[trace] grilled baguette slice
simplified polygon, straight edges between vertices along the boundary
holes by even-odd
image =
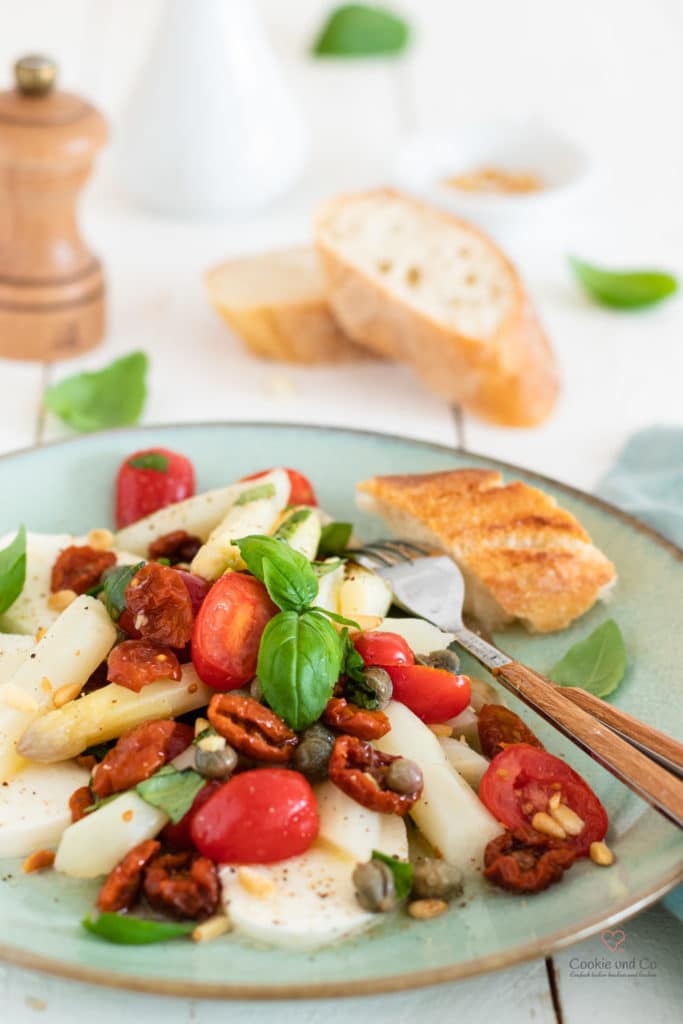
[[[504,485],[499,472],[483,469],[469,469],[414,475],[374,477],[357,485],[357,505],[383,518],[397,536],[428,544],[448,553],[462,569],[466,585],[465,609],[491,631],[518,620],[531,631],[546,632],[563,629],[605,595],[616,578],[613,564],[595,547],[580,523],[545,492],[518,481]]]
[[[206,284],[211,302],[225,321],[243,340],[247,348],[259,357],[303,364],[336,363],[371,359],[371,353],[355,344],[347,337],[334,319],[325,295],[323,279],[314,248],[302,247],[244,257],[227,262],[210,270],[206,276]]]
[[[317,216],[316,241],[327,285],[327,295],[337,320],[351,338],[382,355],[411,365],[428,386],[452,402],[459,403],[489,421],[512,426],[533,426],[545,420],[554,406],[559,387],[554,356],[513,266],[491,240],[469,225],[420,201],[388,190],[339,197],[325,204]]]

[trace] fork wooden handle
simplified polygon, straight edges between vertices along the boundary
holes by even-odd
[[[527,704],[531,704],[538,713],[589,754],[637,794],[679,826],[683,828],[683,782],[623,739],[581,706],[571,700],[547,678],[523,665],[513,661],[492,670],[495,677]],[[641,723],[642,729],[647,733],[648,727]]]

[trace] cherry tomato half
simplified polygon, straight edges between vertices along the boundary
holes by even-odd
[[[293,505],[302,505],[317,506],[318,502],[313,488],[307,477],[295,469],[285,468],[287,474],[290,482],[290,494],[288,504]],[[242,478],[243,481],[255,480],[261,478],[272,470],[265,470]]]
[[[176,823],[169,822],[162,830],[159,836],[160,841],[172,850],[192,850],[194,846],[191,836],[191,824],[195,815],[213,794],[221,787],[222,783],[218,780],[210,780],[198,792],[190,808],[182,818]]]
[[[217,690],[225,691],[241,687],[255,676],[261,635],[268,621],[279,611],[270,599],[263,584],[252,576],[232,572],[221,577],[211,588],[203,602],[195,620],[192,639],[192,661],[199,676],[208,685]]]
[[[115,516],[117,528],[122,528],[168,505],[192,496],[195,491],[195,478],[193,465],[185,456],[164,448],[152,448],[135,452],[126,458],[119,469],[116,481],[116,501]]]
[[[194,815],[191,825],[191,837],[198,851],[218,863],[268,863],[288,858],[304,852],[311,845],[320,828],[315,797],[310,785],[303,775],[293,770],[269,768],[242,772],[223,784]]]
[[[455,675],[445,670],[419,665],[383,665],[391,678],[393,686],[393,698],[402,703],[427,724],[443,722],[458,715],[470,704],[470,679],[463,675]]]
[[[366,665],[384,667],[392,665],[413,665],[415,660],[413,653],[406,641],[399,635],[394,633],[378,631],[369,631],[356,634],[352,639],[356,649],[363,659]]]
[[[603,805],[584,780],[566,762],[543,750],[521,743],[508,746],[492,760],[480,783],[479,797],[492,814],[509,829],[530,824],[535,813],[541,811],[548,812],[549,798],[555,793],[560,792],[560,802],[572,809],[584,822],[583,830],[576,836],[568,836],[567,841],[575,844],[579,856],[586,856],[592,842],[601,840],[607,831],[608,817]]]

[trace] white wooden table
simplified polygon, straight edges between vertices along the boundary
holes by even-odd
[[[463,445],[591,489],[632,430],[657,422],[683,423],[680,398],[683,358],[680,300],[647,315],[625,316],[598,310],[578,295],[567,274],[564,256],[571,249],[596,260],[658,264],[683,272],[683,206],[678,199],[683,172],[683,142],[676,128],[683,75],[679,57],[683,26],[683,7],[674,0],[658,0],[654,19],[634,0],[580,0],[564,7],[533,0],[460,5],[448,0],[406,0],[402,5],[417,22],[418,40],[412,55],[399,69],[367,64],[353,69],[312,65],[300,52],[326,5],[325,0],[261,1],[313,131],[313,157],[304,181],[287,200],[241,223],[193,223],[162,220],[131,209],[117,192],[112,163],[105,160],[85,208],[86,232],[107,266],[110,288],[110,328],[103,348],[59,367],[0,362],[0,452],[29,446],[67,433],[39,409],[42,391],[51,380],[140,347],[151,357],[150,394],[144,417],[147,422],[235,419],[265,419],[349,425]],[[433,399],[403,368],[374,365],[331,370],[304,370],[256,362],[247,357],[206,305],[201,284],[202,270],[230,254],[307,239],[314,201],[338,189],[381,183],[386,178],[398,138],[417,125],[436,129],[461,118],[521,111],[543,115],[593,148],[603,167],[602,187],[555,239],[537,238],[534,226],[509,243],[559,355],[565,388],[552,422],[533,432],[511,432],[485,426]],[[353,1015],[378,1021],[494,1020],[578,1023],[586,1019],[678,1021],[683,1000],[683,925],[658,906],[626,925],[628,955],[656,961],[655,978],[579,978],[571,963],[605,953],[598,936],[554,957],[490,976],[426,991],[372,999],[290,1005],[225,1004],[146,997],[71,983],[0,965],[0,1017],[12,1024],[34,1021],[107,1024],[127,1015],[178,1024],[264,1021],[273,1011],[284,1020],[340,1022]],[[112,0],[0,0],[0,71],[24,50],[43,48],[61,59],[66,83],[89,92],[115,117],[159,12],[160,1]]]

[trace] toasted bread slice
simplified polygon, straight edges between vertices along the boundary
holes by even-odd
[[[206,282],[211,302],[226,322],[243,340],[248,348],[258,357],[303,364],[337,363],[369,359],[373,355],[352,342],[339,326],[333,316],[325,295],[323,280],[314,248],[302,247],[234,259],[214,268],[207,273]]]
[[[383,518],[397,536],[428,544],[449,553],[462,570],[466,585],[465,609],[491,631],[519,619],[531,631],[548,632],[565,628],[606,593],[616,578],[614,566],[593,544],[580,523],[545,492],[518,481],[504,485],[500,473],[482,468],[417,475],[375,477],[357,485],[357,505]]]
[[[332,199],[317,214],[316,241],[326,281],[328,298],[339,323],[350,337],[384,356],[410,364],[429,387],[452,402],[457,403],[486,419],[504,425],[533,426],[549,416],[558,394],[558,375],[552,352],[515,269],[495,244],[478,230],[448,214],[419,201],[391,191],[383,190]]]

